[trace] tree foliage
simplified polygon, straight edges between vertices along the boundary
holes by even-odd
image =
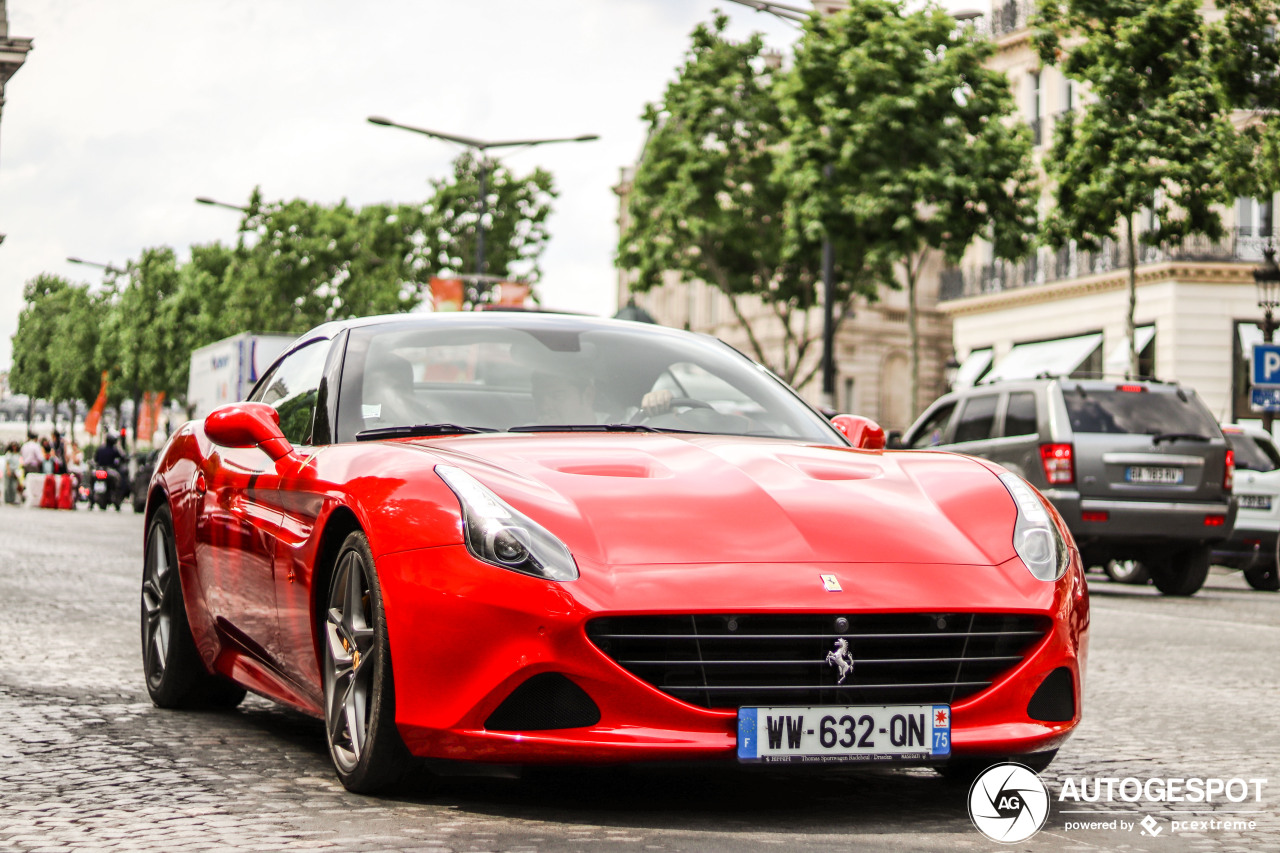
[[[629,225],[621,235],[616,263],[635,274],[633,289],[646,290],[661,285],[668,270],[687,280],[701,280],[723,293],[748,337],[753,356],[797,387],[806,384],[816,368],[806,356],[821,334],[809,326],[809,309],[818,304],[820,234],[785,231],[784,211],[790,183],[777,164],[786,139],[778,99],[778,71],[763,57],[763,41],[759,34],[737,44],[723,37],[728,18],[719,13],[711,24],[697,26],[683,66],[659,103],[647,107],[648,138],[634,177],[629,203]],[[744,299],[758,297],[771,309],[784,335],[780,361],[771,358],[745,313]],[[855,264],[843,263],[836,288],[840,306],[848,306],[857,294],[874,296],[874,287]]]
[[[1137,373],[1134,327],[1137,242],[1160,246],[1195,234],[1217,239],[1223,232],[1217,205],[1229,198],[1227,179],[1235,149],[1234,129],[1223,113],[1222,96],[1205,53],[1205,27],[1197,0],[1063,0],[1042,3],[1037,43],[1044,62],[1060,62],[1067,77],[1088,84],[1090,96],[1081,115],[1068,115],[1058,124],[1047,170],[1055,185],[1055,207],[1046,223],[1048,241],[1059,246],[1071,240],[1093,247],[1105,238],[1118,238],[1122,227],[1129,250],[1129,310],[1130,372]],[[1152,212],[1152,225],[1138,235],[1135,221],[1144,210]]]
[[[24,287],[25,306],[19,317],[18,329],[13,337],[14,363],[9,382],[15,391],[58,403],[79,401],[96,394],[100,378],[94,358],[104,312],[102,301],[90,294],[87,287],[54,275],[40,275]]]
[[[501,164],[488,161],[485,185],[485,273],[505,278],[516,278],[534,284],[541,278],[540,258],[549,238],[547,220],[551,212],[551,202],[557,195],[551,174],[539,168],[524,177],[516,176]],[[482,160],[468,151],[455,160],[453,174],[448,178],[431,181],[432,193],[422,210],[422,239],[421,256],[434,275],[456,276],[474,272],[480,215],[480,183]]]
[[[880,272],[882,285],[907,285],[913,408],[918,402],[919,352],[915,313],[915,290],[927,253],[938,250],[954,263],[979,236],[991,241],[996,256],[1011,259],[1025,256],[1036,229],[1035,188],[1028,128],[1010,121],[1015,111],[1006,76],[986,67],[995,47],[961,29],[949,14],[933,6],[912,11],[900,0],[857,0],[845,11],[828,17],[812,16],[796,49],[795,69],[784,84],[783,109],[788,122],[788,150],[782,164],[791,181],[790,228],[816,240],[824,233],[843,236],[842,251],[874,271],[876,263],[893,265],[897,277]]]
[[[1280,2],[1276,0],[1220,0],[1216,4],[1224,16],[1209,28],[1209,56],[1228,105],[1233,108],[1253,112],[1255,119],[1241,130],[1237,166],[1233,173],[1233,187],[1240,195],[1269,199],[1280,187],[1280,43],[1275,36],[1280,27]]]

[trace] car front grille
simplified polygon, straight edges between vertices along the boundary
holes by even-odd
[[[637,616],[595,618],[587,624],[587,634],[593,643],[627,671],[666,693],[691,704],[718,709],[757,706],[864,705],[954,703],[979,692],[1018,663],[1042,640],[1052,625],[1048,617],[1020,614],[926,613],[869,614],[800,614]],[[844,638],[853,667],[841,683],[837,665],[826,658]]]

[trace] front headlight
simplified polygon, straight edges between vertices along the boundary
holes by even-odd
[[[1052,582],[1063,576],[1069,563],[1069,547],[1040,499],[1023,479],[1007,472],[998,476],[1012,496],[1017,508],[1017,516],[1013,536],[1015,551],[1033,576],[1040,580]]]
[[[435,471],[457,496],[463,513],[464,539],[469,551],[480,560],[502,568],[555,581],[570,581],[579,578],[578,568],[568,548],[549,531],[508,504],[464,471],[450,465],[437,465]]]

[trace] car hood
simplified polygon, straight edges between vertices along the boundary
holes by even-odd
[[[606,565],[692,563],[908,563],[992,565],[1011,559],[1015,508],[1009,493],[992,472],[970,458],[948,453],[917,451],[883,453],[740,437],[578,433],[457,437],[413,443],[442,461],[465,469],[493,491],[561,538],[579,559]]]

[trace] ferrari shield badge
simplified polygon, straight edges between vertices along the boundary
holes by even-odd
[[[825,662],[836,667],[839,673],[837,684],[843,684],[846,678],[854,670],[854,661],[849,649],[849,642],[843,638],[838,638],[835,643],[835,648],[826,655]]]
[[[825,590],[830,591],[843,591],[838,578],[832,574],[822,574],[821,577]]]

